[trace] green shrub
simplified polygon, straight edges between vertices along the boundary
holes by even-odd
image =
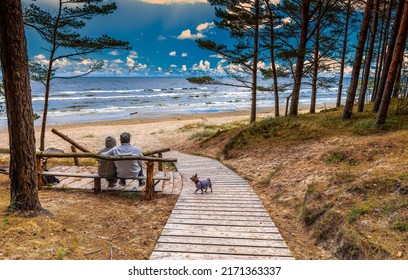
[[[327,163],[339,163],[343,161],[347,158],[347,154],[345,152],[341,151],[332,151],[322,156],[321,160]]]
[[[202,130],[204,131],[194,133],[188,137],[188,140],[201,139],[210,137],[216,134],[216,131],[210,130]]]

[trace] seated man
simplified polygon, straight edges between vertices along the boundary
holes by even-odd
[[[116,168],[118,178],[121,178],[119,183],[122,187],[126,185],[126,180],[123,178],[128,178],[140,176],[143,176],[142,163],[141,161],[133,160],[122,160],[118,161],[114,161]],[[103,155],[112,156],[143,156],[143,155],[139,148],[131,145],[130,142],[131,134],[125,132],[120,135],[120,139],[121,145],[115,147],[106,152],[102,153]],[[139,185],[143,185],[144,182],[141,180],[139,180]]]
[[[114,187],[117,181],[117,180],[113,178],[114,177],[116,177],[116,167],[113,161],[105,160],[98,160],[98,174],[103,177],[112,177],[107,179],[108,183],[108,187]],[[105,140],[105,148],[101,149],[98,154],[101,154],[108,151],[114,147],[115,147],[117,143],[114,137],[108,136]]]

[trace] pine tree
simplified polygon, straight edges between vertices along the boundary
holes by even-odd
[[[347,97],[343,114],[342,118],[347,119],[351,118],[354,103],[357,89],[360,70],[364,51],[364,48],[371,18],[371,13],[374,2],[374,0],[367,0],[364,12],[364,16],[359,36],[358,43],[355,55],[351,77],[350,85],[348,90]]]
[[[209,50],[221,56],[232,69],[227,67],[224,70],[228,76],[239,82],[239,84],[227,84],[230,85],[243,87],[251,89],[251,111],[250,122],[254,122],[256,118],[257,77],[258,70],[259,50],[259,27],[261,16],[261,4],[259,0],[209,0],[210,4],[215,6],[215,13],[219,21],[214,22],[217,27],[228,32],[235,42],[234,46],[229,46],[209,40],[197,40],[199,47],[205,49]],[[187,79],[191,82],[198,83],[226,84],[209,77],[202,77],[201,79],[193,78]]]
[[[377,115],[376,124],[377,126],[385,123],[385,122],[390,104],[392,93],[394,86],[399,67],[404,56],[404,54],[408,32],[408,0],[405,0],[403,4],[404,6],[403,12],[401,20],[399,24],[398,34],[396,43],[386,81],[383,93],[379,110]]]
[[[361,84],[361,88],[358,101],[358,105],[357,112],[363,112],[367,93],[366,95],[371,69],[371,65],[374,51],[374,46],[376,38],[378,23],[380,4],[380,0],[375,0],[374,7],[373,15],[373,19],[371,25],[371,31],[370,38],[367,51],[367,55],[365,56],[363,76]]]
[[[374,112],[378,112],[381,102],[389,71],[396,43],[402,15],[403,11],[404,5],[405,0],[399,0],[396,10],[396,13],[392,27],[391,35],[388,43],[386,49],[384,46],[383,51],[385,54],[385,59],[384,64],[381,68],[382,73],[379,82],[378,87],[376,91],[373,109],[371,110]]]
[[[318,23],[338,2],[333,0],[315,1],[305,0],[299,1],[281,0],[278,6],[283,15],[290,20],[290,23],[284,25],[279,37],[279,46],[280,50],[278,54],[279,59],[283,59],[283,63],[290,70],[293,77],[293,88],[290,96],[291,100],[290,109],[290,115],[295,116],[298,114],[298,110],[301,84],[304,76],[307,71],[305,68],[305,62],[308,54],[313,53],[310,43],[318,27]]]
[[[7,114],[9,135],[10,155],[10,209],[24,211],[40,211],[42,209],[38,195],[35,147],[35,138],[32,108],[30,84],[26,43],[22,14],[21,2],[14,0],[1,0],[0,5],[0,54],[7,108]]]
[[[107,35],[103,35],[96,38],[81,35],[78,31],[86,26],[85,21],[99,15],[106,15],[114,12],[117,8],[115,3],[100,5],[104,0],[59,0],[57,9],[53,11],[50,9],[42,9],[34,4],[30,4],[24,11],[24,21],[27,26],[32,28],[37,31],[44,41],[49,45],[48,52],[48,65],[44,65],[39,63],[31,63],[32,78],[42,82],[45,86],[45,96],[40,141],[40,150],[44,150],[45,142],[45,131],[47,119],[48,105],[50,90],[50,83],[53,78],[63,78],[56,76],[55,62],[62,59],[75,60],[85,60],[90,54],[101,51],[105,49],[130,49],[128,42],[117,40]],[[89,66],[88,71],[75,77],[87,75],[103,67],[103,61],[93,61]]]
[[[272,80],[272,84],[270,88],[266,88],[265,90],[273,91],[274,95],[274,102],[275,108],[274,113],[276,118],[280,115],[279,102],[279,93],[285,86],[283,85],[279,86],[278,81],[278,77],[285,77],[288,75],[278,70],[276,64],[276,45],[277,35],[275,29],[281,24],[282,20],[277,13],[277,9],[271,0],[266,0],[265,2],[264,19],[265,23],[260,36],[262,41],[260,47],[268,50],[269,54],[270,64],[270,69],[260,69],[262,73],[265,80]]]

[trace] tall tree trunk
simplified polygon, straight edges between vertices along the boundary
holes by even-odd
[[[269,0],[266,0],[266,2],[269,14],[270,34],[270,55],[272,72],[273,84],[274,95],[275,109],[275,117],[279,117],[280,114],[279,109],[279,94],[278,81],[276,69],[275,54],[275,43],[274,22],[274,15],[273,11],[272,6]]]
[[[378,88],[374,105],[372,111],[374,112],[378,112],[382,99],[386,83],[388,78],[388,74],[393,56],[394,51],[399,29],[399,25],[401,21],[402,13],[405,5],[404,4],[405,0],[399,0],[395,17],[392,28],[391,34],[387,48],[385,62],[382,68],[382,73]]]
[[[307,36],[309,24],[309,16],[310,0],[302,0],[302,19],[300,36],[300,40],[298,50],[298,55],[294,77],[294,83],[292,93],[291,101],[290,110],[289,114],[292,116],[296,116],[298,113],[298,107],[300,91],[301,84],[303,73],[305,57],[307,40]]]
[[[377,115],[376,126],[384,124],[386,119],[391,99],[393,89],[399,66],[404,56],[406,42],[408,30],[408,0],[405,1],[403,12],[402,19],[399,25],[399,29],[397,38],[397,42],[394,50],[390,67],[387,77],[386,82],[383,93],[379,110]]]
[[[347,51],[348,35],[348,31],[351,12],[351,0],[348,0],[347,3],[346,18],[344,35],[342,51],[340,67],[340,73],[338,91],[337,96],[336,107],[342,106],[341,105],[341,100],[343,85],[344,74],[345,60]]]
[[[315,33],[315,37],[314,56],[313,63],[312,84],[312,88],[311,101],[309,113],[315,113],[316,106],[317,90],[318,73],[319,65],[319,57],[320,43],[319,45],[320,37],[320,24],[321,12],[321,8],[319,5],[318,15],[318,19],[316,23],[317,25]]]
[[[377,52],[376,63],[375,68],[374,83],[373,90],[371,98],[371,102],[373,102],[377,93],[378,89],[379,80],[381,73],[383,61],[384,56],[383,55],[384,51],[383,50],[387,40],[383,38],[387,37],[386,33],[387,34],[386,30],[388,29],[389,23],[390,14],[389,12],[387,18],[384,11],[383,11],[381,20],[380,37],[378,41]],[[385,11],[387,7],[386,3],[384,3],[384,7],[383,10]],[[391,10],[391,7],[389,7],[389,10]]]
[[[10,191],[11,195],[10,204],[10,208],[14,210],[41,210],[42,208],[38,197],[36,160],[35,151],[35,138],[30,83],[28,68],[28,63],[25,34],[22,15],[21,2],[14,0],[2,0],[0,3],[0,55],[1,59],[6,100],[10,149]]]
[[[50,51],[50,56],[45,83],[45,94],[43,112],[41,129],[40,138],[40,151],[43,151],[45,148],[45,131],[47,123],[47,119],[49,99],[53,68],[54,58],[57,47],[56,41],[57,39],[58,26],[59,24],[63,7],[62,6],[62,0],[59,0],[59,7],[58,12],[54,26],[52,42],[52,48]]]
[[[401,91],[402,85],[401,81],[402,69],[402,60],[398,68],[397,75],[395,82],[394,90],[392,96],[393,97],[397,98],[399,95]]]
[[[251,110],[250,123],[257,121],[256,120],[256,116],[257,82],[258,63],[259,33],[259,23],[260,7],[259,0],[255,0],[255,4],[254,2],[255,7],[254,24],[254,43],[253,56],[252,77],[252,81],[251,94],[252,98],[251,105]]]
[[[358,80],[364,51],[364,46],[365,44],[371,17],[371,11],[373,4],[373,0],[367,0],[362,24],[355,56],[351,78],[350,85],[348,90],[347,97],[343,114],[342,118],[347,119],[351,118],[354,103],[358,84]]]
[[[375,5],[373,21],[372,20],[371,36],[367,52],[367,55],[365,59],[364,71],[364,75],[362,80],[361,91],[359,96],[357,113],[358,112],[363,112],[365,103],[367,87],[368,87],[368,81],[370,76],[371,68],[371,64],[374,50],[374,46],[377,32],[378,19],[379,15],[380,0],[375,0]]]

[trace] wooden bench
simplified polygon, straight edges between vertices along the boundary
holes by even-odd
[[[122,179],[143,180],[147,180],[147,176],[142,176],[122,178],[112,177],[103,177],[96,173],[72,173],[53,171],[42,171],[39,175],[48,176],[65,177],[88,178],[93,178],[94,180],[94,191],[97,193],[102,192],[101,179]],[[158,183],[161,181],[171,180],[171,176],[165,174],[161,171],[155,173],[153,178],[154,184],[153,182],[153,187]]]
[[[94,191],[97,193],[101,192],[101,179],[109,177],[103,177],[96,173],[71,173],[47,171],[43,171],[42,159],[47,158],[91,158],[99,160],[117,161],[124,160],[138,160],[146,162],[147,169],[146,172],[146,176],[133,177],[129,178],[121,178],[124,179],[141,179],[146,180],[146,199],[151,200],[154,195],[154,186],[161,180],[169,180],[171,177],[158,173],[154,175],[154,166],[156,162],[158,165],[158,170],[162,172],[162,163],[168,162],[166,163],[176,162],[178,159],[168,158],[163,158],[161,153],[164,151],[168,151],[170,149],[164,149],[152,152],[145,152],[149,155],[157,154],[160,155],[156,157],[152,156],[106,156],[98,154],[88,153],[54,153],[36,152],[37,160],[38,176],[39,186],[43,185],[42,177],[45,175],[60,176],[69,177],[90,178],[94,178]]]
[[[89,158],[112,161],[127,160],[138,160],[146,162],[147,168],[145,177],[123,178],[124,179],[142,179],[146,180],[146,199],[151,200],[154,195],[154,186],[161,180],[169,180],[170,177],[158,174],[154,175],[154,166],[156,162],[158,166],[157,169],[162,172],[162,163],[172,163],[177,162],[177,159],[171,158],[163,158],[162,153],[170,150],[169,148],[152,151],[143,153],[150,156],[136,157],[138,156],[107,156],[91,153],[58,153],[36,152],[37,162],[38,184],[39,188],[43,184],[42,175],[64,176],[69,177],[90,178],[94,179],[95,192],[101,192],[101,179],[104,178],[95,173],[70,173],[46,171],[43,170],[43,158],[71,158],[75,159],[80,158]],[[0,153],[10,154],[10,150],[6,148],[0,148]],[[1,174],[9,175],[9,170],[2,167]],[[153,155],[157,154],[157,156]]]

